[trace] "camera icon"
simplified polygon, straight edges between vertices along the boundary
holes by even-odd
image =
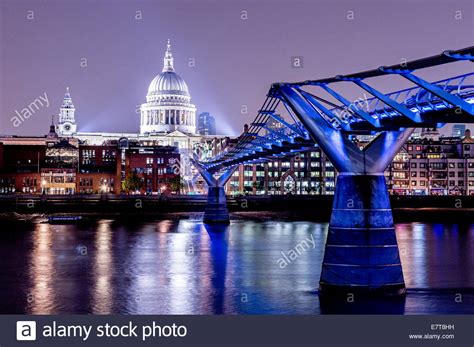
[[[17,341],[35,341],[36,339],[36,322],[34,321],[17,321],[16,330],[16,335]]]

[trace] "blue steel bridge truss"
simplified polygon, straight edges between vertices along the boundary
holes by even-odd
[[[353,135],[375,134],[387,131],[398,131],[408,128],[442,127],[445,123],[474,123],[474,74],[471,68],[468,73],[434,82],[429,82],[414,74],[419,70],[441,65],[466,61],[474,62],[474,46],[460,50],[443,52],[439,55],[401,64],[348,75],[341,75],[331,78],[291,83],[276,83],[271,86],[264,104],[255,119],[240,137],[234,147],[228,148],[216,156],[201,161],[200,166],[210,173],[216,173],[224,169],[246,163],[260,163],[302,152],[317,146],[308,132],[308,119],[315,122],[321,129],[328,128],[338,132],[349,138]],[[385,94],[369,85],[367,81],[374,77],[399,75],[413,83],[414,87]],[[372,98],[361,98],[352,103],[333,87],[342,83],[348,83],[358,87],[365,93],[370,94]],[[301,117],[303,113],[308,117]]]

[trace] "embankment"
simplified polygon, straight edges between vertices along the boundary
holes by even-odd
[[[85,195],[63,196],[29,195],[0,196],[0,213],[39,214],[82,214],[112,217],[117,218],[130,218],[134,216],[151,217],[158,217],[171,213],[179,213],[180,218],[184,218],[198,214],[203,211],[206,203],[206,195],[184,196],[145,196]],[[275,218],[328,221],[330,216],[333,196],[301,196],[293,195],[277,196],[245,196],[228,199],[229,208],[235,218],[257,218],[261,215],[268,216],[268,212],[272,212]],[[395,221],[399,222],[410,221],[474,223],[474,196],[391,196],[391,202]]]

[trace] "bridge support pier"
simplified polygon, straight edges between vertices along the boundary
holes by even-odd
[[[198,170],[208,185],[207,203],[205,208],[203,222],[207,224],[229,224],[230,221],[225,190],[225,185],[235,171],[237,166],[228,169],[217,179],[208,171],[202,166],[198,162],[194,161],[194,165]]]
[[[384,171],[414,130],[412,129],[380,132],[376,138],[362,149],[342,132],[333,127],[317,113],[315,109],[308,105],[299,93],[287,86],[280,86],[280,94],[283,99],[292,109],[308,131],[310,135],[326,154],[339,173],[336,184],[335,196],[325,249],[319,288],[321,295],[351,294],[384,295],[399,295],[405,293],[405,286],[389,198],[384,175]]]
[[[229,212],[227,206],[227,201],[224,186],[209,186],[208,189],[207,203],[205,209],[204,215],[203,222],[207,224],[213,224],[217,223],[222,224],[230,224]]]
[[[411,128],[403,131],[392,131],[380,133],[373,141],[361,150],[353,142],[337,141],[326,154],[340,172],[336,182],[336,188],[322,267],[320,282],[320,294],[342,294],[353,293],[373,295],[399,295],[405,293],[405,285],[394,226],[392,212],[384,174],[385,169],[413,131]]]
[[[320,282],[320,294],[344,294],[351,293],[391,295],[404,294],[405,287],[388,193],[385,178],[382,174],[376,175],[354,175],[342,173],[337,179],[335,196],[325,249]]]

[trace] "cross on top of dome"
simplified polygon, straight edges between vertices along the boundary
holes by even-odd
[[[173,62],[173,58],[172,54],[171,49],[170,39],[168,39],[167,44],[167,48],[165,53],[163,70],[161,71],[166,72],[172,72],[174,71]]]

